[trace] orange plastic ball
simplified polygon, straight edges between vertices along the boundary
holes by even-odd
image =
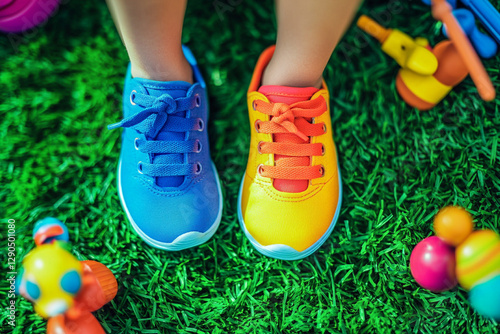
[[[448,244],[456,247],[464,241],[472,232],[474,227],[472,215],[463,208],[455,206],[448,206],[441,209],[434,218],[434,228],[436,235],[443,239]]]

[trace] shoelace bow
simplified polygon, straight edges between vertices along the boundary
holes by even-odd
[[[258,149],[261,154],[276,154],[290,157],[319,156],[324,155],[324,149],[322,143],[309,143],[309,137],[318,136],[322,135],[327,131],[324,123],[311,123],[306,119],[317,117],[323,114],[327,109],[326,101],[321,97],[311,100],[298,102],[290,105],[283,103],[274,103],[257,100],[254,101],[254,109],[271,117],[271,121],[257,121],[256,126],[259,133],[273,134],[288,133],[295,134],[305,143],[278,142],[260,142]],[[258,172],[264,177],[275,179],[302,180],[306,179],[309,180],[322,177],[324,173],[323,166],[298,166],[290,159],[280,159],[276,166],[260,165]]]
[[[198,140],[172,141],[155,140],[160,131],[183,132],[200,130],[204,127],[201,119],[194,119],[182,117],[175,114],[190,110],[197,107],[196,96],[191,96],[180,98],[173,98],[168,94],[164,94],[157,97],[138,93],[131,95],[131,102],[144,108],[139,112],[116,123],[108,126],[110,130],[121,127],[126,128],[133,128],[146,136],[147,140],[136,139],[135,143],[136,149],[144,153],[153,154],[175,154],[198,153],[201,149],[201,145]],[[199,172],[201,168],[199,164],[181,164],[147,163],[141,162],[138,167],[139,171],[144,174],[155,177],[176,176],[183,176]],[[148,119],[153,115],[157,116],[153,119]]]

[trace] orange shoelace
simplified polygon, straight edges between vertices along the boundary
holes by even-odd
[[[257,132],[269,134],[281,134],[285,133],[297,135],[304,143],[284,142],[260,142],[258,148],[260,154],[271,154],[287,156],[287,158],[281,158],[277,166],[260,165],[258,171],[261,176],[274,179],[293,180],[309,180],[322,177],[324,174],[324,170],[323,166],[298,166],[295,157],[316,156],[320,156],[324,154],[324,146],[320,143],[310,143],[310,137],[323,135],[326,131],[326,127],[324,123],[311,123],[310,120],[323,114],[327,109],[327,104],[322,96],[313,100],[303,101],[291,104],[266,102],[262,100],[255,100],[253,106],[254,109],[264,114],[271,116],[271,121],[257,121],[255,125]]]

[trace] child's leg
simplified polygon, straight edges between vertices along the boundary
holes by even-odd
[[[262,85],[278,85],[298,87],[320,87],[324,69],[336,45],[349,24],[361,0],[316,0],[312,1],[296,0],[276,0],[278,28],[276,50],[271,61],[265,70]]]
[[[338,219],[342,200],[342,188],[335,146],[333,138],[327,87],[321,84],[322,74],[334,48],[349,23],[360,0],[277,0],[278,32],[276,47],[270,47],[263,52],[257,62],[247,95],[251,132],[249,158],[238,200],[238,218],[245,234],[256,249],[265,255],[284,260],[293,260],[307,257],[319,249],[331,233]]]
[[[222,214],[222,192],[216,169],[210,158],[210,148],[206,126],[208,115],[208,100],[205,83],[189,49],[181,44],[182,27],[186,6],[186,0],[107,0],[131,61],[131,73],[127,72],[122,100],[124,117],[121,121],[107,128],[123,128],[118,174],[118,194],[126,215],[136,233],[148,244],[164,250],[175,251],[197,246],[209,240],[218,228]]]
[[[145,1],[129,0],[107,0],[110,9],[123,41],[127,49],[132,65],[132,76],[161,81],[171,81],[178,80],[192,82],[192,75],[191,68],[183,54],[181,46],[181,39],[183,23],[187,0],[149,0]]]

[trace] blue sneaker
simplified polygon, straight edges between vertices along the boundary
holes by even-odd
[[[182,81],[162,82],[138,78],[132,78],[129,65],[123,96],[124,119],[120,122],[109,126],[108,129],[123,128],[121,155],[118,170],[118,189],[122,205],[135,231],[151,246],[170,251],[176,251],[200,245],[210,239],[217,229],[221,219],[222,209],[222,193],[217,171],[210,157],[208,137],[206,126],[208,111],[206,86],[192,54],[187,47],[183,47],[184,53],[193,69],[194,85]]]

